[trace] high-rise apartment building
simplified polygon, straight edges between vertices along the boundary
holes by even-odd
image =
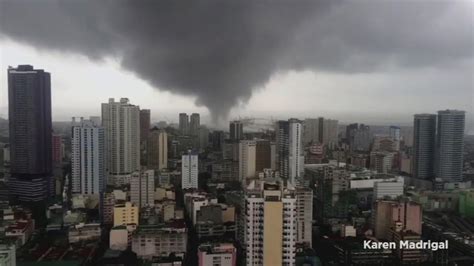
[[[131,104],[127,98],[121,98],[119,102],[115,102],[114,98],[110,98],[108,103],[102,103],[102,126],[104,127],[106,135],[107,159],[107,163],[108,171],[111,177],[129,175],[134,172],[140,170],[140,111],[138,106]]]
[[[194,136],[198,136],[199,132],[200,124],[200,114],[198,113],[194,113],[190,115],[189,131],[189,135]]]
[[[272,145],[270,141],[268,140],[262,139],[258,139],[260,140],[256,140],[256,154],[255,171],[257,172],[261,172],[265,169],[271,169],[272,167]]]
[[[313,143],[318,143],[320,138],[319,137],[319,119],[309,118],[304,120],[303,125],[304,130],[303,133],[304,144]]]
[[[338,138],[338,120],[319,118],[320,126],[319,142],[325,145],[327,145],[331,147],[337,144]]]
[[[186,154],[182,155],[182,178],[181,183],[182,189],[186,189],[193,188],[197,189],[198,187],[198,155],[192,152],[193,151],[188,151],[188,154]]]
[[[39,201],[43,200],[54,193],[54,188],[52,182],[52,127],[50,73],[40,69],[35,69],[30,65],[20,65],[16,68],[9,67],[8,72],[8,86],[9,126],[10,148],[10,170],[11,176],[8,181],[10,195],[14,198],[24,202]]]
[[[181,134],[182,135],[188,135],[189,133],[189,118],[187,114],[185,113],[180,113],[179,116],[179,131]]]
[[[105,129],[93,120],[85,120],[81,117],[79,122],[73,118],[72,127],[71,150],[71,170],[72,192],[80,194],[100,194],[105,188],[107,179],[106,162]]]
[[[140,111],[140,141],[141,143],[145,143],[147,140],[150,129],[150,110],[148,109],[143,109],[141,110]]]
[[[442,111],[438,111],[438,127],[436,149],[437,154],[435,157],[437,161],[436,166],[436,177],[445,182],[457,182],[462,181],[463,177],[462,173],[463,161],[464,136],[465,124],[465,112],[457,110],[444,110]]]
[[[301,121],[294,119],[290,119],[287,121],[278,121],[277,124],[277,133],[276,131],[278,165],[280,177],[295,185],[299,178],[303,177],[304,171],[304,149],[302,139],[302,132],[303,130]]]
[[[61,165],[64,154],[63,149],[63,139],[61,135],[57,134],[53,134],[52,139],[52,159],[53,165]]]
[[[168,168],[168,136],[165,130],[157,129],[158,128],[153,128],[149,134],[147,147],[148,149],[147,154],[148,160],[147,164],[149,169],[159,170],[160,171],[164,169]]]
[[[296,230],[297,200],[294,190],[290,190],[283,188],[281,184],[275,183],[262,183],[257,185],[255,181],[249,187],[246,193],[245,200],[245,212],[247,216],[245,229],[246,257],[246,265],[295,265],[296,242],[297,234]]]
[[[390,136],[390,137],[395,143],[395,149],[396,151],[400,150],[400,144],[401,138],[400,127],[396,126],[390,126],[389,130]]]
[[[296,196],[297,200],[296,215],[296,227],[297,231],[296,240],[297,243],[307,243],[311,248],[312,242],[312,231],[313,209],[313,190],[309,188],[305,187],[296,187]]]
[[[231,121],[229,125],[230,135],[230,140],[234,141],[238,141],[244,139],[243,130],[243,124],[241,121],[237,121]]]
[[[256,145],[257,147],[256,141],[252,140],[241,140],[239,144],[238,158],[239,166],[239,181],[245,185],[248,178],[254,178],[256,174]]]
[[[155,194],[154,170],[145,170],[143,171],[138,171],[133,173],[130,182],[130,196],[131,202],[135,204],[141,208],[149,206],[154,206],[154,192]]]
[[[412,174],[415,178],[424,179],[433,179],[435,172],[434,164],[435,162],[435,152],[436,130],[436,115],[432,114],[416,114],[414,117],[414,128],[413,151]]]

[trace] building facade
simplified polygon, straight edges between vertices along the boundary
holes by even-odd
[[[183,189],[196,188],[197,190],[198,186],[198,155],[188,150],[188,154],[182,155],[182,167],[181,172],[182,176],[181,183]]]
[[[105,131],[103,127],[93,120],[85,120],[81,118],[77,123],[73,117],[71,145],[71,170],[72,192],[80,194],[99,194],[105,189],[107,179],[106,162]]]
[[[107,163],[108,171],[111,177],[128,175],[140,169],[140,112],[139,107],[131,104],[127,98],[121,98],[119,102],[115,102],[114,98],[110,98],[108,103],[102,103],[102,126],[104,127],[106,135],[107,159]]]
[[[30,65],[20,65],[16,68],[8,68],[8,93],[9,123],[10,153],[10,171],[9,186],[10,194],[13,198],[23,202],[40,201],[45,199],[54,194],[54,189],[52,181],[52,130],[50,73],[40,69],[35,69]]]
[[[462,181],[463,177],[462,173],[463,163],[464,136],[465,124],[465,112],[457,110],[445,110],[438,112],[438,129],[436,147],[437,154],[436,159],[437,160],[436,177],[445,182],[457,182]]]
[[[436,130],[436,115],[432,114],[418,114],[414,116],[414,128],[413,151],[412,174],[415,178],[424,179],[433,179],[435,173],[435,169],[434,165],[435,161],[435,152]]]
[[[155,186],[155,178],[154,174],[155,174],[154,170],[144,170],[133,173],[130,182],[130,196],[131,202],[135,204],[141,208],[150,206],[154,206]]]

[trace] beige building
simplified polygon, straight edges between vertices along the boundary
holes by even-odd
[[[238,158],[239,164],[239,179],[245,186],[247,178],[254,178],[256,174],[256,145],[257,145],[256,141],[250,140],[241,140],[239,144],[239,160]]]
[[[127,249],[129,241],[129,231],[128,231],[126,226],[120,225],[122,226],[113,227],[110,231],[109,241],[109,245],[110,249],[115,250],[122,250],[122,251]]]
[[[245,242],[247,243],[246,256],[247,265],[263,265],[267,266],[280,265],[295,265],[296,239],[296,207],[297,205],[295,192],[278,183],[258,182],[253,181],[247,189],[245,200],[246,211],[247,215],[245,230]]]
[[[168,137],[166,131],[155,128],[151,130],[148,139],[147,151],[148,163],[148,168],[156,170],[162,170],[167,168],[168,156]]]
[[[133,224],[139,225],[139,208],[134,204],[130,202],[127,202],[123,204],[119,204],[115,205],[114,210],[114,226]]]

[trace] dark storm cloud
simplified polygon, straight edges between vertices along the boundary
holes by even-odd
[[[197,104],[206,106],[215,117],[226,117],[231,107],[240,101],[245,102],[251,97],[253,90],[265,84],[274,73],[292,70],[304,70],[340,72],[348,73],[380,71],[392,67],[443,67],[460,61],[472,59],[473,51],[472,18],[471,7],[468,2],[400,1],[353,1],[349,2],[331,1],[289,0],[261,1],[121,1],[4,1],[0,3],[1,17],[0,30],[4,37],[29,44],[38,48],[83,54],[96,61],[111,56],[119,58],[124,69],[151,83],[155,87],[183,95],[196,96]]]

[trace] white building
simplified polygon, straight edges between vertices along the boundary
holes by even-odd
[[[82,194],[98,194],[105,189],[107,179],[106,162],[105,133],[104,128],[100,126],[99,122],[96,117],[89,120],[84,120],[82,117],[78,122],[73,118],[71,146],[72,192]]]
[[[107,147],[107,165],[109,174],[112,181],[116,176],[120,178],[120,182],[128,182],[129,180],[123,176],[129,176],[134,172],[140,170],[140,112],[139,107],[131,104],[127,98],[121,98],[119,102],[115,102],[114,98],[110,98],[108,103],[102,103],[102,124],[105,130]]]
[[[287,121],[278,121],[277,140],[277,149],[278,163],[280,175],[283,179],[288,180],[291,184],[295,185],[298,180],[304,175],[304,150],[302,137],[303,129],[301,121],[294,119],[290,119]]]
[[[181,171],[182,177],[182,188],[185,189],[194,188],[198,189],[198,155],[194,154],[190,151],[188,151],[188,154],[182,155],[182,173]]]
[[[245,210],[247,214],[245,230],[245,243],[247,243],[246,256],[247,265],[295,265],[296,240],[297,236],[296,228],[297,202],[296,196],[293,190],[289,190],[276,183],[269,183],[263,182],[259,183],[254,181],[248,187],[245,198]]]
[[[396,180],[388,181],[383,181],[375,182],[374,185],[374,193],[373,197],[374,201],[378,199],[383,199],[388,198],[395,199],[398,197],[403,195],[404,191],[404,180],[402,177],[398,177]]]
[[[255,177],[256,171],[256,141],[250,140],[241,140],[239,144],[239,179],[245,186],[247,178],[251,178]]]
[[[173,253],[179,257],[183,257],[186,252],[187,244],[187,231],[184,222],[181,226],[173,225],[173,227],[153,226],[139,226],[132,237],[132,251],[137,254],[137,257],[144,259],[149,259],[162,256],[166,257]]]
[[[154,204],[155,185],[154,174],[154,170],[144,170],[146,171],[133,172],[130,182],[130,192],[131,202],[135,204],[141,208],[148,206],[153,206]]]
[[[199,266],[215,265],[226,266],[232,266],[236,265],[237,255],[237,251],[235,247],[232,243],[219,243],[217,244],[201,244],[198,249],[198,254]]]

